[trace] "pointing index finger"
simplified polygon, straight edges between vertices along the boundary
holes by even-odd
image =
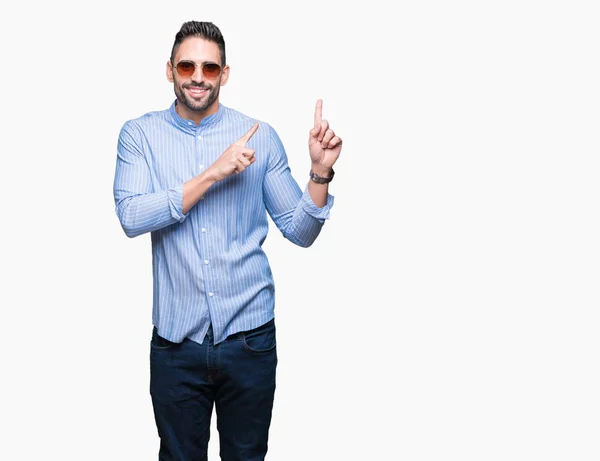
[[[252,126],[249,131],[244,134],[239,140],[238,142],[243,144],[245,145],[251,138],[255,133],[257,130],[259,126],[258,122],[257,122],[252,125]]]
[[[314,117],[315,127],[315,128],[321,125],[322,119],[322,107],[323,101],[320,99],[318,99],[316,104]]]

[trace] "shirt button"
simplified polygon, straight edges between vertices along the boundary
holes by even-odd
[[[189,124],[187,125],[191,125],[194,123],[190,121],[186,122]]]
[[[209,260],[204,260],[204,264],[207,265],[209,264]]]
[[[197,139],[200,140],[202,139],[202,136],[198,135],[200,136],[197,136]]]
[[[214,293],[212,292],[210,292],[208,293],[210,297],[213,297],[214,295]]]
[[[204,169],[204,165],[199,165],[199,169]]]
[[[207,231],[207,229],[205,228],[203,228],[201,229],[202,233],[208,232]]]

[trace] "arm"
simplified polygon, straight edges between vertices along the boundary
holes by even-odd
[[[322,190],[317,189],[317,194],[323,194],[323,206],[317,207],[312,198],[310,192],[311,185],[309,184],[303,193],[291,174],[284,148],[280,139],[275,131],[269,126],[271,141],[268,166],[263,185],[264,202],[269,214],[278,228],[286,239],[301,247],[309,247],[316,239],[320,232],[325,220],[329,218],[329,212],[335,198],[328,194],[325,185],[313,184]]]
[[[219,181],[235,173],[240,173],[255,161],[254,150],[244,147],[259,127],[256,122],[240,140],[233,143],[207,170],[183,184],[178,185],[165,191],[153,192],[151,173],[141,146],[138,129],[129,122],[122,129],[119,137],[117,162],[114,186],[114,194],[116,205],[116,211],[126,235],[132,237],[176,223],[184,221],[189,211],[215,182]]]
[[[268,168],[263,189],[266,207],[274,222],[286,238],[299,246],[308,247],[315,241],[333,205],[334,197],[328,193],[328,184],[319,184],[313,181],[309,181],[304,193],[300,193],[299,187],[292,177],[289,169],[286,155],[281,141],[275,131],[271,127],[271,145]],[[322,119],[322,100],[318,100],[315,108],[314,125],[309,134],[309,149],[311,160],[311,168],[313,172],[322,177],[330,177],[332,173],[332,167],[339,157],[343,141],[330,129],[327,121]]]
[[[165,190],[155,191],[152,184],[152,175],[143,150],[139,128],[132,122],[127,122],[123,127],[119,135],[117,150],[117,161],[113,189],[117,215],[125,232],[128,237],[134,237],[185,220],[186,216],[182,208],[183,190],[185,185],[179,184]]]

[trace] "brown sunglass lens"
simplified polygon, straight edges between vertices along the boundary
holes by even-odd
[[[203,67],[203,71],[204,75],[208,78],[216,78],[220,74],[221,68],[218,64],[212,63],[205,63]]]
[[[194,73],[195,69],[195,64],[191,62],[181,62],[177,64],[177,70],[181,77],[188,77],[192,75]]]

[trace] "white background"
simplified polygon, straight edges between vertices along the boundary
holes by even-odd
[[[330,189],[337,202],[317,242],[305,250],[286,241],[272,224],[265,246],[276,281],[279,367],[268,460],[474,460],[600,460],[599,291],[600,262],[598,203],[600,84],[598,12],[593,1],[413,1],[387,6],[387,2],[141,2],[113,2],[30,2],[2,7],[0,28],[2,53],[2,195],[1,384],[2,460],[157,460],[158,441],[148,389],[151,322],[151,267],[149,235],[127,239],[115,215],[112,189],[118,132],[125,120],[170,106],[175,94],[163,71],[177,30],[190,19],[214,21],[224,33],[231,75],[220,102],[273,125],[286,145],[293,176],[304,186],[310,165],[306,143],[316,98],[324,98],[324,116],[345,142]],[[213,428],[209,458],[218,460],[218,433]]]

